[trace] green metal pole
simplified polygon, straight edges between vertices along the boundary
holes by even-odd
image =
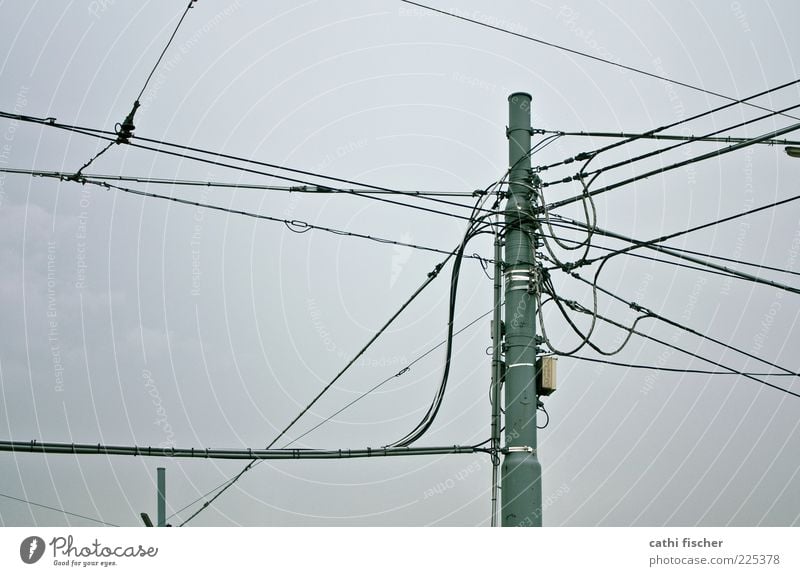
[[[166,526],[166,508],[165,485],[165,468],[161,467],[157,467],[157,488],[158,492],[157,503],[157,526],[162,527]]]
[[[529,153],[531,146],[531,95],[524,93],[514,93],[509,96],[509,125],[507,131],[509,143],[509,194],[505,208],[505,348],[506,352],[505,395],[505,444],[502,468],[501,517],[503,526],[541,526],[541,468],[537,456],[536,334],[534,293],[538,281],[534,256],[535,252],[531,197],[532,178]]]

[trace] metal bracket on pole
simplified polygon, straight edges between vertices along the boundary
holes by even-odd
[[[529,446],[513,446],[511,447],[507,447],[501,451],[505,454],[519,452],[534,454],[536,451],[535,449]]]

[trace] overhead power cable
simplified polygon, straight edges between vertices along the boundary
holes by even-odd
[[[469,454],[487,451],[478,446],[460,445],[421,447],[402,447],[319,449],[231,449],[185,448],[91,444],[28,441],[0,441],[0,451],[20,453],[37,453],[91,455],[96,454],[144,457],[171,458],[225,459],[232,460],[255,459],[255,461],[272,460],[326,459],[338,459],[422,455],[455,454]]]
[[[611,138],[626,139],[628,143],[635,140],[646,139],[672,141],[706,142],[725,143],[735,143],[747,141],[745,137],[723,136],[716,137],[712,136],[708,137],[691,135],[663,134],[650,132],[640,133],[618,132],[600,132],[578,131],[574,132],[549,130],[541,130],[542,133],[550,133],[570,137],[584,137]],[[780,139],[771,139],[758,143],[771,146],[780,145],[791,145],[796,146],[800,145],[800,141]]]
[[[295,438],[282,448],[287,448],[293,443],[297,442],[330,421],[337,416],[370,394],[379,389],[389,382],[406,374],[410,371],[413,366],[448,342],[446,338],[424,352],[394,374],[386,378],[363,393],[327,417]],[[453,333],[453,337],[457,336],[493,312],[493,309],[479,316]]]
[[[709,268],[724,272],[737,278],[774,287],[792,293],[800,294],[800,288],[795,287],[751,274],[706,260],[692,256],[679,250],[661,245],[659,239],[648,241],[641,241],[594,226],[593,233],[629,242],[631,246],[611,252],[600,257],[570,264],[571,268],[582,267],[597,261],[607,261],[614,256],[625,253],[637,248],[645,248],[659,252]],[[706,227],[711,224],[706,224],[689,230],[662,237],[667,239]],[[781,204],[798,198],[794,198],[775,203]],[[730,217],[721,220],[726,221],[734,217]],[[766,209],[761,207],[755,210]],[[570,223],[576,224],[576,220]]]
[[[800,78],[783,84],[731,102],[703,112],[695,114],[687,118],[683,118],[669,124],[655,128],[643,133],[630,135],[621,140],[591,151],[583,152],[577,155],[549,165],[539,166],[533,169],[538,172],[577,161],[583,161],[591,159],[601,153],[644,138],[659,138],[658,134],[663,131],[716,113],[740,104],[745,104],[754,99],[800,83]],[[778,142],[774,139],[768,139],[758,143],[765,143]],[[549,131],[542,130],[541,133],[549,133]]]
[[[706,362],[751,380],[768,387],[795,397],[800,398],[800,393],[788,389],[768,382],[760,378],[741,371],[736,370],[726,365],[680,347],[632,328],[627,327],[620,323],[595,312],[590,311],[573,301],[564,299],[557,297],[566,305],[577,312],[588,314],[593,314],[598,319],[634,334]]]
[[[454,267],[454,274],[456,278],[465,246],[471,234],[478,234],[476,222],[471,222],[464,240],[448,256],[443,262],[438,265],[423,284],[400,309],[369,342],[325,388],[274,438],[267,448],[271,448],[317,401],[338,379],[366,350],[392,322],[435,277],[450,257],[455,256]],[[182,526],[188,523],[231,487],[249,470],[258,464],[254,459],[238,473],[223,485],[214,489],[214,495],[200,508],[179,525]],[[452,308],[454,304],[453,296],[454,286],[451,278],[451,301],[450,316],[448,325],[447,346],[444,374],[437,397],[429,410],[428,415],[434,408],[438,411],[439,395],[443,394],[447,379],[453,335],[453,323]],[[475,217],[478,210],[487,200],[490,189],[499,183],[495,183],[486,189],[484,194],[480,195],[473,209],[471,217]],[[427,428],[419,432],[422,422],[412,433],[423,434]],[[435,410],[427,425],[429,426],[435,416]]]
[[[777,112],[768,114],[717,130],[707,133],[702,136],[692,137],[678,143],[618,161],[608,165],[588,171],[586,171],[584,166],[579,175],[573,176],[572,179],[578,179],[582,178],[587,179],[592,176],[596,177],[605,172],[662,154],[715,135],[752,124],[786,111],[795,109],[800,107],[800,103],[785,108]],[[747,138],[739,138],[736,143],[741,144],[749,142]],[[756,143],[759,144],[770,141],[774,141],[772,138]],[[566,178],[556,182],[566,182]],[[589,186],[594,179],[590,178]]]
[[[267,446],[268,451],[291,429],[294,424],[308,412],[316,403],[369,348],[432,281],[436,278],[443,267],[456,251],[452,252],[429,273],[427,278],[419,287],[357,353],[315,397],[281,430]],[[258,460],[252,459],[238,474],[233,477],[196,511],[180,524],[181,527],[187,524],[236,483],[243,475],[257,464]]]
[[[611,257],[622,254],[688,268],[694,270],[704,270],[696,267],[683,265],[679,263],[632,254],[633,250],[642,247],[651,248],[664,242],[686,234],[704,229],[771,208],[800,199],[799,195],[718,220],[667,235],[647,241],[640,241],[595,227],[591,228],[593,233],[603,236],[620,239],[631,245],[615,249],[593,243],[592,248],[603,250],[609,253],[594,258],[580,260],[569,264],[570,268],[586,266]],[[679,247],[667,246],[661,246],[669,251],[703,257],[779,273],[800,276],[800,272],[753,262],[746,261],[739,258],[730,258],[714,254]],[[554,227],[572,230],[586,230],[586,224],[558,215],[550,215],[561,222],[550,223]],[[716,271],[717,274],[737,278],[742,278],[738,274],[731,272]],[[561,239],[562,242],[571,242],[578,244],[576,240],[567,240]],[[547,239],[554,236],[546,235]]]
[[[189,0],[189,1],[176,26],[154,65],[146,79],[135,101],[139,101],[145,92],[146,88],[164,56],[175,37],[188,12],[193,6],[196,0]]]
[[[284,224],[290,232],[300,234],[313,230],[325,232],[341,236],[363,239],[378,243],[402,246],[419,250],[448,255],[452,253],[442,249],[385,238],[376,236],[318,225],[295,219],[290,220],[264,214],[230,208],[217,205],[170,196],[119,186],[102,181],[97,181],[84,178],[79,182],[119,191],[128,194],[157,199],[242,216]],[[481,261],[489,261],[489,259],[473,254],[464,257]]]
[[[593,283],[574,272],[570,272],[569,275],[585,284],[591,286],[594,291],[600,292],[627,306],[634,311],[645,314],[649,318],[657,320],[678,329],[742,355],[750,359],[755,360],[792,376],[800,376],[800,373],[796,370],[791,370],[785,367],[769,361],[763,358],[720,340],[703,332],[696,330],[668,318],[645,307],[635,302],[629,301],[598,285],[596,277]]]
[[[435,214],[463,220],[470,220],[466,216],[372,195],[372,190],[404,196],[423,199],[430,202],[435,202],[462,209],[470,208],[459,203],[429,196],[382,187],[375,187],[352,180],[342,179],[318,173],[288,167],[183,145],[131,135],[124,143],[132,147],[173,157],[191,160],[215,166],[313,187],[326,188],[333,191]],[[0,111],[0,117],[47,126],[92,137],[107,141],[116,140],[113,132],[59,123],[53,118],[42,118]],[[349,183],[369,189],[369,193],[364,191],[333,186],[324,186],[310,181],[220,161],[218,158],[255,165],[328,180]],[[207,158],[173,150],[168,150],[161,147],[173,148],[212,156]],[[163,147],[147,146],[136,141],[153,143]],[[71,178],[77,180],[81,177],[77,174]],[[480,191],[475,191],[472,195],[477,195]],[[479,211],[490,212],[481,208]]]
[[[712,227],[767,210],[800,200],[800,194],[757,207],[683,230],[664,235],[647,241],[639,241],[620,236],[619,239],[634,243],[634,245],[618,250],[617,253],[621,253],[633,250],[642,247],[648,247],[654,244],[660,244],[684,235]],[[585,224],[579,221],[555,214],[551,214],[552,218],[560,220],[582,229],[586,228]],[[611,237],[617,237],[616,233],[600,230],[595,225],[592,229],[600,235],[605,235]],[[691,251],[677,248],[667,247],[671,249],[683,251],[691,253]],[[597,258],[586,262],[590,263],[602,258]],[[707,256],[707,254],[695,252],[697,254]]]
[[[215,188],[279,191],[294,193],[323,194],[341,194],[341,190],[318,185],[310,186],[280,186],[263,184],[252,182],[226,182],[140,176],[105,174],[91,174],[83,173],[82,177],[87,179],[111,181],[123,181],[147,184]],[[368,188],[353,191],[374,194],[400,194],[414,197],[435,196],[471,199],[475,196],[475,192],[439,191],[422,190],[418,191],[386,191]],[[74,180],[74,174],[58,171],[53,171],[0,167],[0,172],[13,174],[28,175],[36,177],[53,178],[61,180]]]
[[[667,367],[655,365],[650,365],[619,362],[598,358],[594,358],[571,354],[563,356],[589,362],[634,369],[640,369],[678,373],[709,375],[740,375],[740,373],[733,371],[716,371],[695,369]],[[747,372],[742,374],[753,376],[776,377],[795,377],[795,374],[770,372],[766,373]]]
[[[775,137],[800,129],[800,122],[786,127],[781,128],[739,143],[703,154],[640,174],[609,185],[604,186],[588,192],[588,195],[593,197],[603,193],[650,177],[654,175],[661,174],[681,167],[726,154]],[[546,207],[551,210],[585,199],[586,194],[582,194],[551,203]]]
[[[284,449],[289,447],[293,443],[298,441],[328,422],[344,411],[370,394],[383,386],[390,381],[408,373],[413,366],[439,348],[448,341],[445,339],[427,350],[416,358],[395,374],[385,379],[361,394],[356,398],[295,438],[289,443],[283,446]],[[176,515],[212,494],[230,482],[231,478],[227,480],[188,504],[171,515],[168,519]],[[492,309],[468,323],[453,334],[455,336],[463,332],[488,315],[492,313]]]
[[[112,527],[119,527],[118,525],[94,518],[62,509],[20,498],[6,494],[0,492],[0,497],[2,497],[13,500],[30,505],[46,509],[67,515],[79,518]]]
[[[741,277],[734,274],[699,266],[693,266],[680,261],[668,260],[642,254],[637,254],[631,251],[626,251],[626,256],[651,262],[664,264],[688,270],[699,271],[708,274],[729,278],[741,279]],[[731,259],[724,258],[710,254],[696,252],[688,250],[675,248],[676,251],[699,255],[708,258],[724,260],[729,260],[744,265],[755,267],[766,270],[771,270],[800,276],[800,272],[795,272],[777,268],[773,268],[754,263]],[[543,253],[540,257],[553,263],[553,265],[544,269],[549,270],[565,269],[565,263],[558,264],[552,258],[546,257]],[[596,249],[605,251],[611,253],[617,252],[617,249],[604,246],[593,242],[591,246]],[[573,263],[567,263],[567,267],[573,267]],[[553,226],[559,226],[555,222]],[[602,260],[601,256],[598,260]]]
[[[451,274],[450,287],[450,294],[448,310],[447,339],[445,357],[440,385],[427,411],[419,422],[413,429],[400,439],[389,444],[389,446],[408,446],[422,437],[431,427],[442,404],[449,378],[452,354],[455,307],[456,303],[461,264],[466,246],[470,240],[484,231],[477,226],[477,219],[468,229],[459,247],[455,252],[455,258]],[[485,194],[477,203],[471,217],[477,218],[477,208],[486,201],[487,197]]]
[[[417,2],[409,0],[400,0],[401,2],[463,21],[497,31],[576,55],[584,57],[656,79],[710,95],[739,103],[736,99],[726,95],[694,85],[676,80],[637,68],[629,66],[598,56],[570,48],[521,33],[474,19],[454,12],[450,12]],[[748,102],[749,106],[765,110],[769,109]],[[799,121],[799,117],[788,116]]]
[[[82,166],[78,170],[74,176],[80,176],[83,170],[89,166],[98,158],[115,144],[126,143],[132,136],[133,131],[135,127],[133,123],[136,112],[140,106],[140,100],[149,82],[178,31],[186,16],[196,0],[189,0],[186,7],[170,37],[146,79],[139,94],[136,98],[130,111],[122,123],[116,125],[115,129],[116,139],[110,142]]]

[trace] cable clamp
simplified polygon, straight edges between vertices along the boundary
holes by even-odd
[[[640,305],[635,302],[630,302],[629,307],[635,311],[648,315],[653,315],[653,312],[647,308],[644,307]]]
[[[516,453],[523,452],[533,454],[535,453],[535,449],[529,446],[510,446],[512,447],[507,447],[502,450],[503,454]]]
[[[428,273],[427,277],[430,278],[434,278],[438,275],[441,270],[443,266],[441,263],[436,265],[434,269],[430,272]]]

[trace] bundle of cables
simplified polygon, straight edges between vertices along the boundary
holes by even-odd
[[[424,435],[432,425],[442,404],[449,376],[452,355],[455,308],[460,269],[467,244],[473,238],[487,231],[492,225],[483,221],[492,214],[490,213],[485,214],[481,217],[476,217],[486,200],[487,195],[483,195],[476,204],[473,210],[469,227],[461,243],[454,253],[454,260],[451,274],[445,359],[441,381],[429,408],[420,421],[412,430],[400,439],[387,445],[389,447],[407,447]]]

